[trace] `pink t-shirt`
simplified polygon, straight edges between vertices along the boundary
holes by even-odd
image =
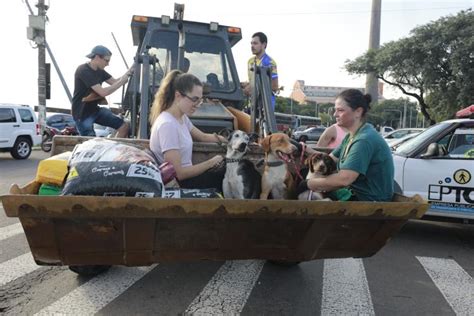
[[[335,139],[330,141],[327,147],[330,148],[335,148],[340,145],[346,134],[346,131],[341,127],[336,124],[334,124],[334,125],[336,129],[336,137]]]
[[[152,126],[150,140],[150,148],[158,158],[160,161],[164,161],[164,154],[166,151],[174,149],[179,150],[181,157],[181,163],[183,167],[192,165],[192,155],[193,143],[191,133],[190,133],[194,126],[186,115],[183,115],[182,122],[179,122],[173,115],[168,112],[164,111],[158,117]]]

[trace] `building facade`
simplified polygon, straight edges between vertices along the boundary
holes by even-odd
[[[304,80],[297,80],[294,85],[290,98],[302,104],[313,104],[334,103],[336,96],[341,92],[347,89],[350,89],[350,87],[344,87],[322,86],[315,86],[305,85]],[[383,83],[379,82],[379,101],[384,99],[383,94]],[[365,94],[365,88],[354,88],[359,90]]]

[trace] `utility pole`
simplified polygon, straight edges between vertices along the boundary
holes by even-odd
[[[403,120],[403,128],[406,128],[406,119],[407,103],[407,99],[405,99],[404,102]]]
[[[29,25],[27,28],[27,38],[32,41],[34,41],[38,49],[38,94],[39,102],[38,106],[39,118],[39,122],[41,126],[42,132],[45,124],[46,114],[46,100],[49,94],[50,76],[49,67],[46,69],[45,54],[45,47],[54,66],[65,91],[70,102],[72,102],[72,96],[51,50],[46,40],[45,33],[46,12],[49,7],[44,4],[44,0],[39,0],[37,5],[38,9],[38,15],[34,15],[33,11],[28,1],[29,0],[24,0],[30,13],[29,20]],[[49,80],[46,80],[46,76],[47,72],[49,76]]]
[[[381,13],[381,0],[372,0],[371,21],[370,25],[369,44],[369,50],[378,49],[380,45],[380,35]],[[378,102],[378,80],[375,73],[368,73],[366,77],[366,93],[370,94],[374,102]]]
[[[36,38],[38,39],[36,42],[38,46],[38,104],[39,120],[41,127],[41,133],[43,135],[46,118],[46,63],[45,44],[46,40],[45,35],[45,28],[41,29],[38,29]],[[46,21],[46,12],[48,8],[45,4],[43,0],[38,0],[38,17],[44,21]]]

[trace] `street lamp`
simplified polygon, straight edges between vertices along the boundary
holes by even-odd
[[[391,109],[386,109],[385,111],[399,112],[400,114],[400,122],[399,124],[401,128],[402,122],[403,114],[401,110]]]

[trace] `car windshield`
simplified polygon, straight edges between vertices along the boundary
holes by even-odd
[[[402,156],[408,156],[412,152],[418,148],[429,139],[434,135],[439,133],[446,128],[449,123],[439,123],[432,126],[411,139],[402,144],[396,149],[395,154]]]

